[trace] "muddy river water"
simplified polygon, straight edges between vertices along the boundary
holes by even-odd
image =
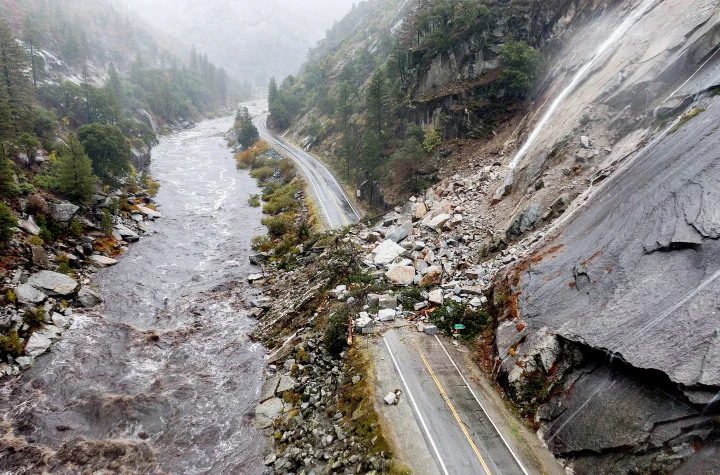
[[[254,324],[247,316],[246,302],[250,292],[243,280],[252,270],[248,261],[251,237],[264,232],[260,222],[260,211],[247,205],[248,196],[259,191],[247,172],[238,172],[222,134],[232,125],[232,117],[202,122],[190,130],[164,137],[153,153],[152,174],[162,185],[157,201],[164,218],[151,223],[154,234],[129,247],[117,266],[102,270],[93,282],[106,302],[101,313],[77,315],[62,339],[15,383],[5,382],[0,388],[0,405],[6,429],[18,440],[19,450],[27,450],[26,470],[20,467],[21,454],[15,454],[11,466],[0,467],[0,471],[34,473],[42,457],[51,458],[56,472],[69,473],[82,472],[83,458],[91,458],[90,467],[114,473],[260,473],[263,439],[252,427],[251,416],[262,376],[264,350],[245,336]]]

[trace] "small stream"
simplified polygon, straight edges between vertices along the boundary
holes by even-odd
[[[202,122],[193,129],[162,138],[159,146],[153,150],[152,176],[163,185],[157,199],[164,218],[151,223],[154,234],[131,246],[115,267],[101,271],[94,282],[106,302],[102,314],[78,315],[61,341],[16,382],[0,385],[0,407],[7,431],[20,438],[27,453],[1,458],[0,470],[34,474],[51,453],[55,473],[75,473],[87,468],[108,470],[112,473],[259,473],[264,439],[253,429],[251,418],[262,377],[264,349],[246,338],[254,323],[247,315],[247,301],[251,292],[244,279],[252,270],[248,261],[251,237],[263,233],[259,209],[247,206],[248,195],[260,192],[246,172],[238,172],[222,135],[233,123],[230,117]]]

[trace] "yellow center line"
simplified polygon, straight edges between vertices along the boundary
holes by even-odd
[[[450,400],[442,386],[414,338],[412,338],[412,342],[419,354],[428,371],[438,388],[443,398],[456,420],[459,426],[467,439],[479,461],[487,475],[491,475],[491,472],[467,430],[459,415],[450,401]]]

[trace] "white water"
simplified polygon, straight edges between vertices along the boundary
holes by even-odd
[[[657,4],[660,0],[644,0],[633,12],[629,17],[624,20],[607,40],[599,46],[589,61],[579,70],[570,83],[558,96],[552,103],[548,110],[534,129],[521,149],[519,150],[509,166],[513,170],[537,139],[543,129],[554,115],[561,104],[578,85],[601,58],[626,35],[633,25]]]

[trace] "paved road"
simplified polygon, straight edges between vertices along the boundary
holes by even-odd
[[[262,139],[282,153],[295,161],[308,184],[311,197],[316,204],[325,225],[329,228],[339,228],[357,223],[362,218],[362,214],[356,208],[332,173],[318,160],[301,149],[274,135],[266,126],[267,114],[263,114],[253,119]]]
[[[428,450],[434,457],[441,474],[448,475],[478,474],[483,475],[527,475],[527,472],[486,414],[475,394],[460,371],[458,363],[454,361],[444,347],[441,339],[401,329],[394,329],[386,332],[384,338],[385,344],[402,381],[405,401],[411,405],[417,421],[424,435]]]

